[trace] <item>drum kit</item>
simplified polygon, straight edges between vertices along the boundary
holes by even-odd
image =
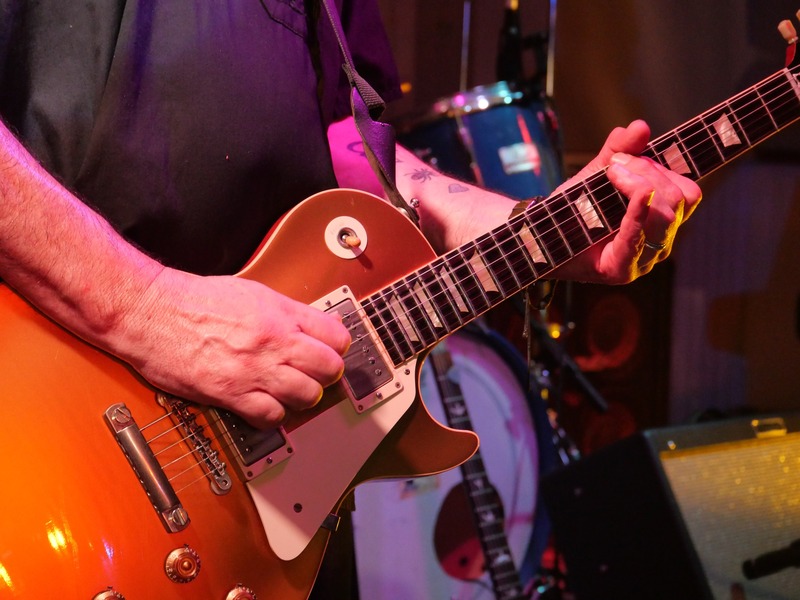
[[[446,598],[468,600],[561,598],[564,581],[557,567],[541,567],[550,543],[550,526],[539,501],[539,475],[578,458],[578,451],[558,424],[554,380],[562,370],[580,376],[580,371],[544,325],[530,327],[529,338],[538,338],[539,357],[525,360],[518,346],[482,322],[476,327],[454,334],[433,351],[422,367],[420,389],[425,405],[440,422],[462,428],[465,421],[482,438],[479,454],[458,469],[438,476],[399,482],[370,482],[357,488],[354,521],[358,578],[362,598]],[[497,59],[498,82],[466,89],[471,0],[465,0],[462,36],[461,91],[437,101],[420,116],[398,125],[398,140],[441,171],[519,199],[550,194],[563,180],[559,127],[551,101],[556,1],[549,0],[549,32],[522,36],[518,0],[506,0]],[[527,53],[533,54],[534,73],[524,74],[523,55]],[[577,382],[593,397],[599,396],[584,377]],[[458,413],[457,425],[449,418]]]

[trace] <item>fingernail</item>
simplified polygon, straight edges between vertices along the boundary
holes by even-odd
[[[624,153],[615,153],[610,159],[612,163],[620,164],[624,165],[628,163],[631,159],[631,155]]]

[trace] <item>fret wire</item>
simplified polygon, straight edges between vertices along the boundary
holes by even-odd
[[[725,155],[723,150],[718,139],[718,137],[707,122],[701,116],[700,121],[702,125],[702,128],[706,135],[712,142],[717,152],[720,161],[725,161]]]
[[[415,273],[406,277],[399,283],[394,286],[398,296],[401,306],[406,308],[406,314],[410,317],[409,322],[416,332],[418,340],[426,347],[432,344],[439,339],[434,325],[428,311],[413,291],[415,282],[419,279]]]
[[[473,297],[473,303],[475,297],[468,293],[472,290],[477,290],[480,298],[488,308],[492,304],[484,289],[478,282],[478,276],[473,270],[471,265],[463,252],[467,250],[475,251],[474,242],[461,246],[457,251],[462,261],[461,268],[467,271],[468,276],[463,280],[466,281],[472,282],[473,284],[478,283],[471,288],[465,288],[469,297]],[[486,308],[481,307],[481,313]]]
[[[498,241],[498,235],[509,232],[507,222],[480,239],[476,244],[478,251],[483,258],[500,293],[505,298],[519,290],[522,284],[515,269]],[[513,283],[509,288],[508,282]]]
[[[525,284],[529,284],[536,280],[538,276],[536,265],[531,254],[529,253],[524,241],[520,237],[520,229],[515,230],[509,221],[507,229],[510,237],[505,241],[513,246],[511,250],[520,256],[530,274],[525,279]]]
[[[396,282],[384,291],[384,295],[388,312],[392,317],[391,322],[402,337],[402,341],[401,346],[407,346],[414,350],[413,340],[410,335],[419,339],[419,336],[416,331],[411,322],[411,316],[408,312],[403,310],[402,301],[398,292],[398,285],[402,285],[402,281]]]
[[[478,277],[479,281],[485,280],[487,284],[489,281],[494,289],[487,289],[487,285],[482,286],[485,292],[493,292],[501,294],[504,298],[507,297],[504,291],[503,283],[500,277],[502,266],[500,262],[502,258],[498,261],[494,261],[484,248],[487,244],[489,247],[489,252],[493,247],[492,232],[489,232],[476,239],[473,245],[474,252],[481,264],[485,266],[485,271],[489,279]],[[470,261],[470,267],[476,268],[475,264]],[[490,304],[494,304],[490,299]]]
[[[765,111],[766,111],[769,116],[775,130],[780,129],[772,114],[768,106],[761,93],[760,88],[756,87],[756,93],[758,98],[761,102]]]
[[[552,219],[555,226],[554,228],[561,238],[562,241],[570,254],[572,254],[569,244],[558,222],[554,217],[552,211],[550,211],[550,206],[553,204],[545,202],[543,204],[548,213]]]
[[[507,223],[506,223],[491,232],[491,236],[495,249],[508,269],[514,281],[514,287],[510,294],[503,290],[504,295],[507,297],[522,288],[522,283],[516,270],[510,261],[507,253],[503,251],[501,243],[498,240],[498,235],[504,234],[508,235],[512,233]]]
[[[422,269],[420,274],[421,284],[426,291],[427,296],[431,298],[434,303],[434,307],[446,332],[450,333],[464,324],[457,306],[445,287],[440,282],[439,277],[432,267],[427,266]]]
[[[536,223],[531,220],[533,217],[533,212],[529,209],[520,217],[524,219],[525,225],[533,237],[535,242],[546,260],[548,266],[552,267],[555,263],[550,251],[541,234],[537,229],[535,225]]]
[[[464,286],[464,282],[460,279],[444,258],[437,259],[436,263],[441,265],[441,270],[446,271],[447,276],[455,288],[455,292],[460,294],[460,296],[465,306],[471,315],[477,315],[479,311],[477,309]],[[446,285],[445,289],[448,289]]]
[[[730,115],[733,117],[734,121],[739,128],[746,142],[747,147],[751,147],[754,145],[754,141],[750,139],[749,135],[746,130],[740,116],[731,108],[730,102],[726,102],[725,105],[729,110]]]
[[[744,138],[748,146],[754,144],[752,127],[757,126],[756,135],[761,138],[771,135],[776,124],[774,113],[787,114],[788,123],[797,118],[800,103],[788,77],[792,76],[797,69],[781,73],[723,103],[704,113],[695,122],[705,127],[707,134],[704,140],[696,144],[683,143],[683,151],[689,155],[696,171],[702,172],[698,159],[707,157],[707,151],[702,148],[704,144],[716,154],[720,154],[718,134],[710,129],[708,118],[715,113],[725,116]],[[448,276],[455,275],[453,282],[458,290],[464,290],[461,300],[470,306],[475,317],[480,312],[492,307],[496,302],[489,298],[478,283],[479,275],[472,270],[472,265],[455,265],[443,261],[442,268],[447,268]],[[565,233],[574,234],[574,229],[561,230],[556,227],[544,228],[541,221],[536,221],[531,231],[545,255],[552,252],[543,241],[543,236],[557,230],[563,241]],[[596,194],[593,190],[589,197],[597,210],[597,215],[606,222],[606,227],[610,230],[618,227],[608,222],[609,210],[602,205],[611,195],[597,199]],[[523,251],[523,262],[503,251],[500,259],[510,264],[514,276],[518,277],[519,265],[530,262]],[[378,329],[389,327],[379,310],[375,309],[374,315],[381,317],[375,325]],[[763,117],[758,116],[759,111],[766,113],[772,126],[766,132],[763,127]],[[663,143],[667,136],[662,136],[649,144],[647,151],[654,152],[658,143]],[[430,294],[432,302],[441,294],[448,298],[448,287],[443,285],[441,291]],[[551,270],[560,263],[551,253],[547,258]],[[524,217],[516,223],[533,224],[528,213],[524,213]],[[575,207],[568,203],[574,200],[567,198],[567,203],[561,210],[569,209],[574,213]],[[748,148],[742,147],[733,150],[732,158]],[[396,333],[390,332],[381,338],[394,340]],[[457,272],[467,270],[469,276],[463,279]],[[747,98],[754,90],[758,101]],[[456,256],[464,257],[463,250],[451,256],[451,260]],[[475,306],[475,298],[480,298],[482,306]],[[594,176],[590,176],[583,183],[589,184]],[[547,207],[548,211],[558,215],[559,211],[552,211],[552,207]],[[485,268],[490,269],[495,265],[490,261]],[[579,222],[578,226],[586,230],[584,222]],[[680,131],[686,132],[690,127],[684,126]],[[534,274],[541,277],[548,271]],[[459,317],[458,321],[463,324],[460,314],[454,311]],[[574,193],[574,187],[566,191]],[[701,153],[692,155],[697,149]],[[765,92],[766,86],[772,86]],[[433,274],[439,280],[439,274]]]

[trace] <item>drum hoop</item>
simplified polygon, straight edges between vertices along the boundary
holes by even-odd
[[[441,98],[434,102],[427,112],[422,115],[410,128],[421,126],[443,118],[453,119],[484,111],[499,106],[509,105],[519,102],[524,99],[525,93],[507,82],[501,81],[490,85],[483,85],[459,92],[451,96]]]
[[[545,404],[541,397],[537,398],[531,389],[526,389],[530,375],[526,361],[518,349],[501,333],[491,328],[485,328],[474,324],[461,329],[460,333],[483,342],[496,353],[511,370],[518,382],[522,386],[533,425],[538,453],[537,487],[543,477],[558,466],[558,452],[553,441],[553,432]],[[545,507],[540,487],[537,491],[536,509],[529,542],[518,568],[522,581],[532,581],[538,573],[542,558],[548,545],[551,528],[550,520]]]

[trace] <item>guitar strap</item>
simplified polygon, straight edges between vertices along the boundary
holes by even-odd
[[[377,176],[389,200],[418,227],[419,219],[416,210],[407,203],[398,190],[395,183],[395,137],[393,128],[390,124],[378,121],[385,108],[384,101],[368,82],[359,75],[354,66],[338,12],[330,7],[330,0],[321,0],[331,23],[344,59],[343,68],[348,78],[351,88],[351,106],[356,127],[362,139],[366,156],[373,170]]]

